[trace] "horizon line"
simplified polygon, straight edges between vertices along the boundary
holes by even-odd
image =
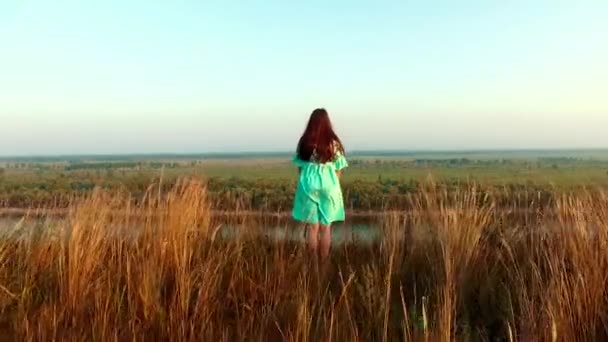
[[[295,151],[281,150],[244,150],[240,151],[228,151],[224,152],[218,151],[196,152],[144,152],[114,153],[69,153],[0,155],[0,160],[27,159],[48,159],[67,158],[92,157],[96,158],[103,157],[176,157],[203,156],[231,156],[254,155],[286,155],[293,154]],[[418,154],[427,153],[450,153],[454,154],[463,153],[481,153],[496,152],[500,153],[521,152],[608,152],[608,147],[573,147],[571,148],[481,148],[477,149],[473,148],[465,149],[353,149],[347,154],[356,155],[393,154],[409,154],[414,153]]]

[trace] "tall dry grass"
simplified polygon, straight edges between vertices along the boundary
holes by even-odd
[[[414,209],[404,215],[388,215],[382,223],[382,239],[373,245],[349,244],[333,248],[329,261],[319,262],[298,242],[276,241],[263,237],[264,226],[250,221],[231,239],[222,235],[220,222],[213,222],[204,184],[194,181],[182,181],[166,195],[151,187],[145,200],[135,206],[128,194],[97,192],[73,204],[67,219],[37,222],[27,217],[0,241],[0,338],[23,340],[193,340],[216,341],[252,340],[269,341],[448,341],[452,340],[595,341],[608,339],[608,297],[606,292],[608,269],[608,196],[600,191],[564,194],[549,208],[497,210],[490,195],[482,196],[474,184],[454,193],[435,184],[422,189],[409,198]]]

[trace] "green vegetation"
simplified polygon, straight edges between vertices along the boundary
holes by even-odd
[[[296,180],[296,171],[289,161],[289,155],[274,154],[259,155],[163,156],[111,156],[56,158],[15,158],[0,160],[0,206],[15,208],[42,207],[65,207],[73,197],[90,193],[97,186],[111,191],[119,189],[132,194],[135,199],[141,198],[151,183],[161,183],[162,191],[171,188],[179,177],[195,177],[206,180],[212,201],[223,210],[234,210],[238,208],[279,211],[290,208]],[[504,202],[517,198],[522,201],[550,201],[552,190],[571,191],[590,185],[601,187],[608,185],[608,152],[599,151],[570,151],[528,152],[522,151],[492,152],[379,153],[375,155],[355,154],[350,157],[351,166],[344,174],[343,183],[346,205],[352,211],[407,208],[407,197],[430,177],[450,190],[455,190],[470,182],[481,183],[486,191],[505,193]]]

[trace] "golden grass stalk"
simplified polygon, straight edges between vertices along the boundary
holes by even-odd
[[[127,194],[98,191],[72,204],[67,219],[25,217],[0,239],[0,337],[21,340],[201,340],[224,341],[242,340],[341,341],[434,341],[506,339],[510,341],[581,340],[603,340],[608,338],[608,196],[601,191],[556,194],[553,206],[522,216],[496,209],[494,198],[474,183],[455,192],[432,182],[410,196],[411,212],[389,215],[373,229],[381,229],[381,239],[369,245],[353,243],[333,247],[330,259],[325,264],[311,258],[302,242],[264,238],[270,227],[253,221],[231,220],[242,224],[229,237],[223,223],[213,220],[204,182],[183,179],[168,193],[159,192],[157,185],[151,186],[144,201],[136,202]]]

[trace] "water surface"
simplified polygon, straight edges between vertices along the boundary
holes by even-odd
[[[284,241],[305,242],[307,227],[294,224],[255,225],[253,229],[251,225],[245,224],[239,224],[224,222],[216,225],[218,232],[218,237],[224,239],[236,238],[241,232],[251,232],[256,235],[263,236],[275,241]],[[354,243],[361,244],[370,244],[380,239],[381,233],[379,225],[371,223],[339,223],[332,226],[332,242],[335,244]],[[0,237],[6,238],[10,237],[17,238],[24,238],[40,232],[45,229],[51,229],[65,223],[65,220],[57,219],[33,219],[23,220],[16,218],[0,218]],[[132,237],[137,236],[140,230],[136,227],[112,227],[111,232],[121,231]]]

